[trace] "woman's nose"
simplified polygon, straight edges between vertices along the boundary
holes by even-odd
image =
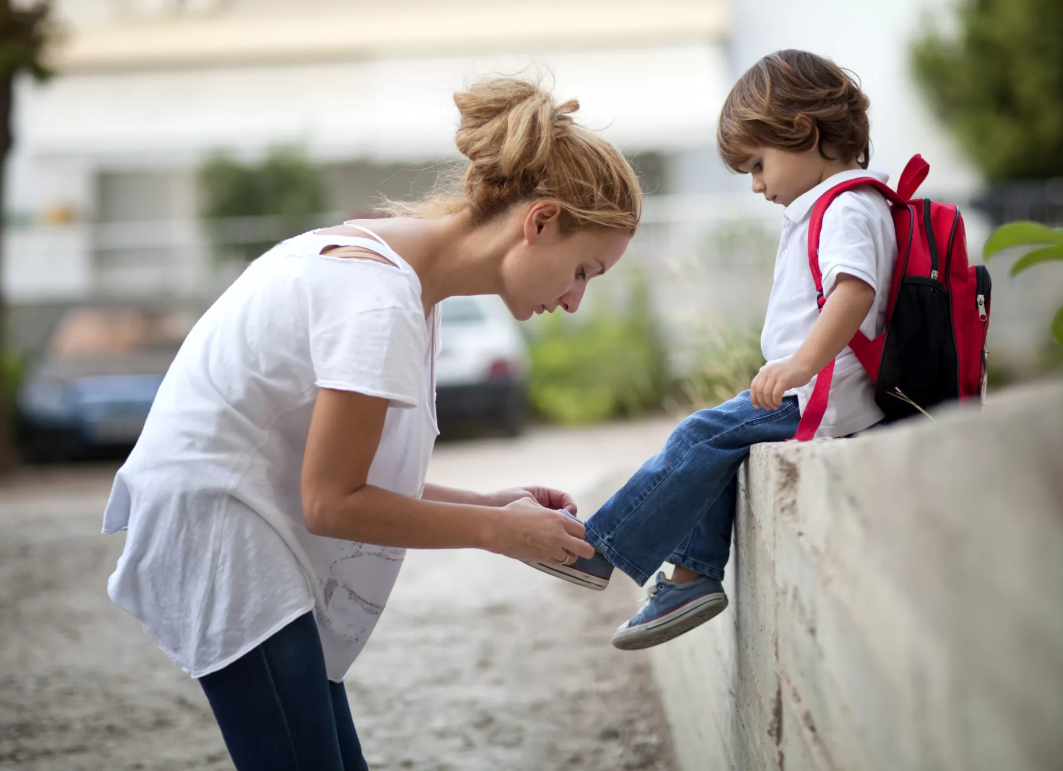
[[[569,313],[575,313],[579,307],[586,288],[585,283],[581,282],[575,287],[559,299],[559,303],[564,310]]]

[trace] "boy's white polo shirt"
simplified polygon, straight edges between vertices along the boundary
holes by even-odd
[[[825,214],[820,239],[819,258],[825,295],[829,298],[840,273],[861,279],[875,290],[875,301],[859,329],[871,340],[883,332],[893,269],[897,258],[897,242],[889,205],[881,194],[871,188],[858,188],[838,195]],[[761,339],[763,357],[770,363],[791,358],[809,335],[818,318],[817,293],[809,266],[807,245],[811,210],[820,196],[841,182],[860,177],[872,177],[886,183],[888,175],[876,171],[854,170],[836,174],[792,202],[784,211],[784,223],[774,271],[774,280]],[[828,406],[816,436],[840,437],[868,428],[885,417],[874,401],[874,385],[849,346],[837,356]],[[798,396],[802,414],[815,385],[815,377],[808,385],[786,392]]]

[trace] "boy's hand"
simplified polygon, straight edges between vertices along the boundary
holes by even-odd
[[[871,309],[875,298],[875,290],[863,280],[842,272],[810,334],[790,359],[762,367],[750,386],[751,402],[756,409],[779,409],[786,390],[805,385],[846,347]]]
[[[750,386],[751,402],[755,408],[774,410],[781,406],[784,394],[789,389],[806,385],[815,373],[809,371],[791,358],[784,361],[764,365],[754,378]]]

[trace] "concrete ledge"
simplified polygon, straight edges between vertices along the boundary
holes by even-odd
[[[1063,760],[1063,384],[1055,382],[1009,392],[982,411],[955,409],[854,440],[757,446],[743,470],[733,556],[725,583],[733,604],[719,619],[651,652],[683,771],[781,769],[985,769],[991,771],[1059,768]]]

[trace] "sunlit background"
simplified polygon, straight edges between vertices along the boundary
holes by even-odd
[[[1060,182],[1033,183],[1020,202],[992,197],[1009,175],[983,161],[955,124],[938,119],[936,94],[951,87],[938,62],[920,63],[919,42],[935,34],[957,35],[960,22],[950,3],[909,0],[885,6],[836,2],[799,3],[663,0],[653,3],[610,0],[367,3],[320,0],[57,0],[53,10],[58,32],[44,59],[56,76],[43,84],[22,76],[16,82],[13,149],[8,165],[2,286],[10,311],[7,371],[24,380],[45,364],[41,395],[22,398],[58,415],[58,382],[75,376],[140,375],[140,379],[89,380],[90,402],[113,385],[124,412],[99,430],[102,438],[129,439],[165,364],[160,355],[119,369],[50,366],[46,359],[72,358],[57,342],[74,324],[123,325],[116,314],[133,312],[195,317],[252,259],[277,240],[317,225],[370,214],[382,197],[407,198],[426,191],[442,164],[455,162],[453,91],[483,74],[504,73],[540,77],[563,99],[580,99],[579,119],[616,143],[638,165],[648,197],[644,223],[620,270],[593,285],[580,318],[526,324],[519,343],[451,353],[464,361],[441,374],[441,412],[475,418],[481,391],[457,388],[492,379],[518,381],[511,394],[484,399],[484,416],[516,433],[527,419],[583,423],[724,398],[744,385],[760,363],[756,337],[770,287],[781,211],[748,192],[749,180],[729,174],[714,151],[715,120],[730,85],[756,58],[781,47],[803,47],[829,56],[858,75],[872,102],[873,167],[897,175],[910,155],[920,151],[932,166],[923,194],[962,205],[975,260],[993,223],[1032,216],[1051,221],[1061,212]],[[1059,360],[1047,333],[1063,280],[1050,266],[1009,281],[998,268],[990,342],[991,386],[1038,375]],[[507,324],[482,303],[450,312],[452,323]],[[151,341],[117,343],[101,330],[100,359]],[[87,302],[109,306],[67,317],[63,310]],[[1061,173],[1048,163],[1044,177]]]
[[[759,334],[771,282],[783,211],[750,192],[750,179],[729,174],[714,149],[717,115],[732,84],[758,58],[780,48],[812,49],[856,73],[872,103],[872,167],[896,178],[912,154],[921,153],[932,167],[920,194],[961,205],[973,264],[994,228],[1017,219],[1063,227],[1063,4],[1056,0],[998,2],[803,0],[88,0],[0,0],[0,76],[12,82],[10,150],[4,168],[0,347],[0,445],[9,424],[23,466],[0,491],[0,768],[229,768],[226,753],[202,695],[105,597],[102,590],[122,543],[98,536],[99,518],[117,463],[135,442],[164,373],[192,323],[252,260],[280,239],[352,217],[370,217],[379,201],[420,196],[456,156],[454,91],[484,75],[539,77],[560,100],[579,98],[578,120],[615,142],[638,168],[647,196],[643,224],[618,268],[592,283],[580,312],[515,323],[496,298],[454,298],[443,305],[444,349],[438,370],[442,442],[433,459],[430,480],[482,489],[531,481],[565,487],[584,503],[658,449],[679,415],[743,391],[761,364]],[[556,593],[521,565],[462,554],[412,556],[388,614],[347,686],[373,769],[673,768],[643,658],[614,658],[605,641],[632,604],[626,587],[606,607]],[[1059,374],[1063,359],[1063,262],[1056,258],[1010,277],[1021,248],[993,257],[989,389]],[[28,43],[13,9],[50,8],[42,49]],[[528,631],[528,608],[561,636],[561,642]],[[572,713],[554,709],[564,688],[594,702],[568,701]],[[54,464],[101,454],[106,462]],[[464,679],[480,689],[471,696],[455,688]]]

